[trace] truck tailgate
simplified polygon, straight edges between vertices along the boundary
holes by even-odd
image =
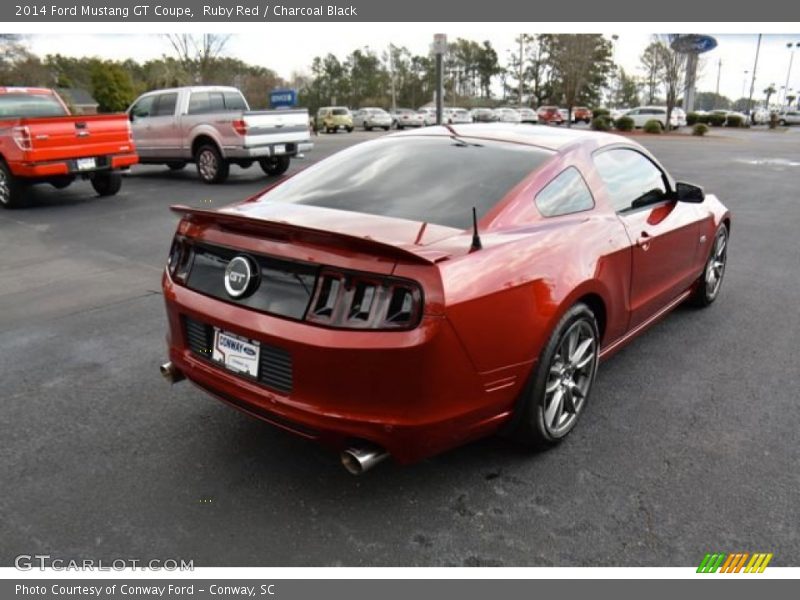
[[[307,141],[310,139],[309,122],[308,112],[304,109],[299,110],[250,111],[243,114],[243,118],[247,126],[247,131],[244,142],[246,147]]]
[[[25,159],[32,162],[43,162],[88,157],[93,157],[134,152],[134,147],[130,135],[129,123],[126,114],[112,114],[110,115],[92,115],[21,119],[20,126],[27,127],[30,133],[31,148],[27,150]]]

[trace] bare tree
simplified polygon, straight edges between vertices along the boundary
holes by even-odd
[[[188,34],[166,34],[166,37],[176,54],[178,59],[187,71],[193,74],[196,83],[205,83],[212,63],[222,55],[230,39],[231,35],[207,34],[198,35]]]
[[[671,120],[671,114],[677,103],[680,96],[685,90],[685,82],[687,59],[687,54],[673,50],[666,41],[661,39],[657,40],[659,70],[662,83],[664,87],[666,104],[666,120],[665,127],[669,131]]]
[[[647,104],[654,104],[656,93],[660,78],[661,63],[660,58],[660,45],[658,41],[654,41],[649,44],[640,58],[645,74],[645,78],[647,83],[648,95]]]

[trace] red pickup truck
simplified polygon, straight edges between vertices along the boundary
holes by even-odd
[[[0,207],[11,208],[23,206],[28,199],[27,186],[34,183],[49,183],[60,190],[79,178],[89,180],[100,197],[116,194],[121,186],[121,171],[138,162],[129,121],[125,114],[72,116],[61,98],[52,90],[40,88],[0,87]]]

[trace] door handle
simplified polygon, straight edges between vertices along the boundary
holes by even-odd
[[[646,251],[649,249],[652,239],[650,235],[646,232],[642,232],[639,237],[636,241],[636,245]]]

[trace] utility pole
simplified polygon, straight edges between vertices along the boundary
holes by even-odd
[[[397,108],[396,103],[395,75],[393,50],[393,46],[390,42],[389,47],[390,78],[391,80],[391,112],[394,114]]]
[[[443,116],[443,56],[447,49],[447,39],[446,34],[434,34],[433,50],[435,57],[435,65],[436,87],[435,99],[436,105],[436,116],[437,125],[441,125]]]
[[[716,96],[719,97],[721,70],[722,62],[721,57],[718,61],[718,73],[716,87]],[[716,103],[716,97],[715,99],[715,105]]]
[[[519,37],[519,42],[520,46],[519,53],[519,91],[518,106],[522,107],[523,99],[523,68],[524,46],[524,42],[525,34],[521,33]]]
[[[756,52],[749,96],[747,108],[748,112],[747,113],[749,117],[752,113],[752,99],[753,97],[757,70],[762,34],[758,34],[758,39]]]
[[[790,59],[788,68],[787,72],[786,83],[784,87],[784,93],[783,104],[786,105],[786,96],[788,95],[789,87],[789,83],[792,67],[793,58],[794,54],[793,43],[789,42],[785,45],[790,51]],[[795,45],[800,48],[800,41]]]

